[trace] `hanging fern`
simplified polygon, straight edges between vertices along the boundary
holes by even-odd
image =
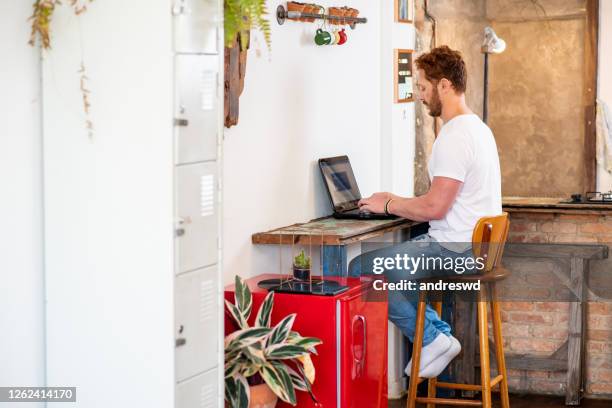
[[[250,31],[251,28],[257,28],[263,33],[266,44],[269,50],[271,45],[270,23],[265,17],[267,14],[265,0],[224,0],[224,11],[225,21],[224,25],[225,39],[225,46],[232,47],[237,35]],[[241,45],[241,49],[246,49],[248,41],[248,35],[240,35]]]

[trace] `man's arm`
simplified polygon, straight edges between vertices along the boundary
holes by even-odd
[[[389,199],[394,199],[387,208],[388,212],[415,221],[426,221],[442,219],[446,214],[454,202],[457,195],[463,183],[461,181],[446,177],[434,177],[432,183],[428,192],[420,197],[412,198],[404,198],[388,193],[376,193],[368,198],[360,200],[359,205],[361,210],[379,213],[383,213],[385,204]]]

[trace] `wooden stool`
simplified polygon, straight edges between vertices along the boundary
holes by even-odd
[[[423,336],[427,296],[427,291],[420,291],[413,349],[412,363],[407,402],[407,408],[415,408],[417,402],[427,404],[427,408],[433,408],[437,404],[491,407],[491,390],[498,384],[500,388],[502,408],[509,408],[508,387],[501,326],[501,314],[495,286],[496,282],[507,277],[509,273],[500,263],[509,228],[508,214],[504,212],[501,216],[481,218],[476,225],[472,238],[472,246],[475,257],[481,257],[485,259],[485,267],[481,275],[460,276],[444,278],[444,281],[468,282],[481,280],[481,289],[477,303],[481,372],[481,384],[462,384],[438,382],[436,378],[429,379],[427,397],[417,397],[417,385],[425,379],[418,377]],[[436,388],[476,391],[481,391],[482,400],[436,398]],[[491,308],[498,375],[491,379],[490,368],[487,310],[488,303]],[[443,302],[434,302],[433,307],[440,316]],[[489,296],[487,300],[487,289]]]

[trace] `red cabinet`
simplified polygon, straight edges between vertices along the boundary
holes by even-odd
[[[334,296],[276,293],[271,323],[275,324],[288,314],[298,313],[293,328],[304,336],[321,338],[324,343],[317,347],[318,355],[313,355],[312,360],[316,370],[316,378],[312,388],[322,408],[382,408],[387,406],[387,302],[378,294],[374,294],[370,282],[356,278],[329,278],[349,287],[348,291]],[[257,310],[268,292],[256,286],[260,280],[278,277],[278,275],[261,275],[247,281],[253,295],[253,310],[250,323],[254,320]],[[297,407],[316,407],[307,393],[299,392]],[[225,298],[233,302],[234,297],[233,285],[226,287]],[[225,326],[226,334],[236,329],[233,323],[226,315]],[[290,407],[289,404],[279,402],[278,407]]]

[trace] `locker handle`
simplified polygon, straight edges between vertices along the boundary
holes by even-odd
[[[175,347],[179,347],[185,345],[186,343],[186,339],[181,337],[182,338],[179,338],[175,339]]]
[[[187,119],[175,118],[174,120],[174,124],[175,126],[179,126],[184,127],[189,125],[189,121]]]

